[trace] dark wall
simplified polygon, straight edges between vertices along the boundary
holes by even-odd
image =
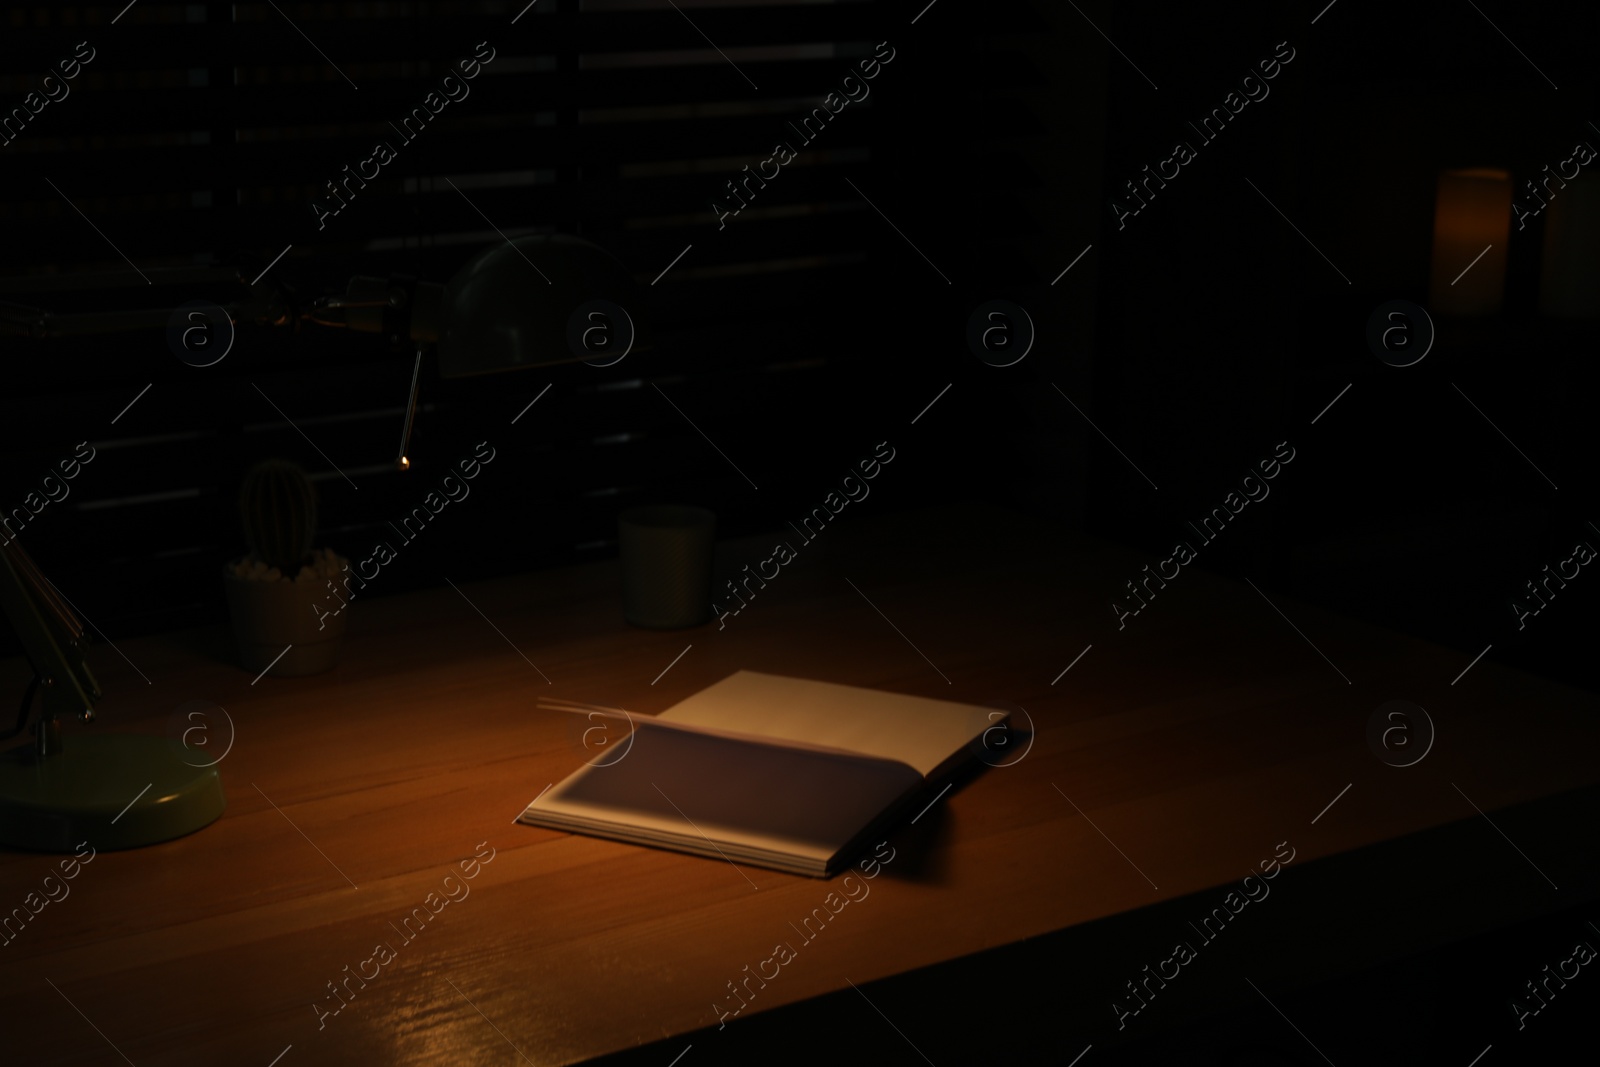
[[[0,204],[9,239],[0,255],[7,385],[0,399],[0,507],[18,507],[80,440],[97,450],[62,500],[21,521],[23,544],[96,626],[111,636],[223,619],[220,567],[245,549],[233,502],[242,473],[261,458],[288,457],[311,472],[322,504],[319,542],[358,559],[482,440],[498,455],[467,500],[439,517],[365,596],[614,554],[617,511],[630,504],[680,500],[714,508],[724,536],[787,528],[882,440],[913,457],[877,486],[869,511],[985,496],[1074,516],[1082,482],[1079,427],[1050,428],[1046,378],[1087,373],[1093,305],[1092,263],[1078,269],[1073,287],[1038,296],[1085,228],[1056,212],[1061,195],[1083,202],[1097,182],[1104,58],[1095,46],[1051,33],[1061,16],[1025,2],[993,6],[979,27],[866,2],[697,8],[540,0],[511,25],[522,2],[387,5],[141,4],[125,15],[87,4],[16,13],[1,43],[4,94],[19,101],[84,40],[95,55],[8,147]],[[634,282],[646,343],[613,368],[565,365],[477,379],[443,380],[426,359],[409,473],[393,470],[415,351],[404,339],[318,326],[303,314],[354,276],[445,282],[475,252],[515,236],[575,233],[609,250]],[[1041,339],[1031,361],[1004,371],[978,362],[964,342],[967,311],[992,296],[1026,300],[1040,319]],[[167,310],[196,299],[230,307],[242,321],[227,359],[204,368],[177,359],[163,326]],[[491,49],[495,59],[410,143],[389,132],[460,60]],[[855,102],[805,144],[791,127],[872,55],[891,55]],[[734,215],[727,187],[782,139],[800,155]],[[327,185],[388,140],[399,154],[334,213]],[[158,322],[90,336],[28,337],[87,329],[83,315],[144,311]],[[914,428],[911,421],[948,385],[951,392]],[[527,300],[546,299],[530,274]]]
[[[1154,489],[1102,442],[1092,469],[1092,528],[1165,557],[1190,522],[1216,508],[1236,481],[1287,439],[1298,457],[1213,543],[1202,546],[1201,563],[1381,624],[1480,652],[1586,684],[1582,643],[1594,632],[1576,588],[1520,634],[1509,602],[1525,582],[1594,534],[1595,451],[1590,426],[1594,323],[1560,323],[1536,315],[1541,226],[1511,233],[1505,313],[1488,319],[1458,322],[1436,315],[1440,339],[1425,361],[1404,369],[1380,363],[1363,339],[1369,313],[1392,298],[1427,305],[1435,179],[1443,166],[1507,167],[1518,185],[1597,135],[1593,128],[1595,12],[1555,2],[1486,11],[1515,46],[1470,5],[1441,2],[1395,5],[1344,0],[1334,5],[1120,5],[1108,33],[1160,88],[1114,60],[1103,197],[1102,287],[1096,375],[1100,425],[1161,489]],[[1229,89],[1286,41],[1295,58],[1208,144],[1184,126],[1221,104]],[[1187,135],[1199,157],[1120,227],[1108,201]],[[1313,426],[1311,421],[1349,385],[1349,392]]]
[[[109,9],[66,5],[10,16],[3,90],[17,100],[86,37],[99,54],[10,147],[0,200],[7,236],[0,286],[10,319],[213,300],[300,309],[356,274],[441,280],[504,235],[578,233],[612,251],[637,285],[651,343],[612,369],[570,365],[474,380],[443,381],[426,362],[410,474],[391,470],[414,353],[407,344],[310,326],[245,328],[226,362],[199,370],[176,360],[159,328],[58,341],[7,336],[0,499],[10,509],[81,439],[100,448],[70,497],[31,520],[24,542],[82,609],[111,635],[222,619],[217,569],[242,549],[232,495],[248,464],[278,454],[306,464],[323,495],[323,542],[358,555],[481,439],[502,455],[468,502],[409,549],[370,595],[613,554],[616,512],[628,504],[676,499],[713,507],[726,536],[785,528],[882,440],[907,457],[857,513],[989,498],[1143,548],[1156,561],[1284,440],[1297,458],[1201,555],[1199,564],[1396,628],[1581,681],[1582,588],[1518,632],[1509,601],[1543,566],[1563,560],[1597,514],[1586,389],[1597,331],[1536,315],[1541,226],[1512,232],[1505,314],[1468,323],[1439,318],[1436,350],[1413,368],[1385,366],[1363,340],[1371,309],[1395,297],[1426,303],[1434,179],[1442,165],[1506,166],[1520,182],[1588,136],[1597,14],[1548,1],[1501,12],[1448,3],[1061,5],[1015,0],[982,8],[863,3],[696,7],[693,26],[672,8],[541,0],[510,30],[515,2],[285,7],[339,70],[268,5],[142,3],[114,27]],[[482,78],[323,232],[310,207],[324,183],[485,38],[498,52]],[[894,54],[870,87],[736,216],[724,190],[885,41]],[[1291,47],[1265,98],[1250,104],[1135,216],[1110,206],[1249,71]],[[1036,331],[1028,358],[1006,368],[980,361],[966,341],[973,310],[996,298],[1024,307]],[[247,285],[290,242],[294,247],[253,290]]]

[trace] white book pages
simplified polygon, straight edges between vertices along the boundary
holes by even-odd
[[[661,720],[843,750],[903,762],[928,777],[1001,720],[1004,714],[990,708],[818,681],[741,670],[674,705],[656,717]]]

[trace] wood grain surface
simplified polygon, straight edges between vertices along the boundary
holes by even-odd
[[[644,632],[623,623],[616,562],[354,603],[343,661],[323,676],[257,681],[233,665],[226,632],[194,631],[97,647],[91,658],[106,694],[93,729],[162,732],[185,701],[213,701],[232,723],[232,747],[219,765],[229,806],[219,822],[180,841],[97,856],[0,951],[8,1064],[352,1064],[573,1063],[692,1032],[710,1054],[730,985],[788,941],[797,956],[751,996],[747,1015],[1236,883],[1286,842],[1294,868],[1596,785],[1600,701],[1482,660],[1451,685],[1471,657],[1360,624],[1189,567],[1120,631],[1108,601],[1149,559],[1005,513],[956,506],[929,513],[849,520],[828,528],[723,628]],[[917,824],[889,835],[894,860],[810,942],[794,929],[841,881],[826,882],[512,824],[525,803],[591,755],[571,719],[535,707],[547,695],[654,713],[740,668],[1025,709],[1035,733],[937,798]],[[1591,870],[1483,828],[1473,859],[1486,882],[1507,886],[1498,923],[1590,880]],[[1365,739],[1372,710],[1395,698],[1427,708],[1438,734],[1425,760],[1404,769],[1380,763]],[[57,866],[54,856],[0,852],[0,911],[18,907]],[[408,941],[395,928],[477,852],[490,855],[473,878]],[[328,985],[354,973],[385,942],[394,957],[338,1011]],[[719,565],[730,573],[769,554],[768,539],[719,544]],[[0,693],[20,693],[28,667],[15,659],[0,665]],[[1099,961],[1108,999],[1138,967]],[[93,590],[68,591],[92,613]]]

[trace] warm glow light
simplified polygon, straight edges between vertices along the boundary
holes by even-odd
[[[1481,315],[1499,312],[1504,296],[1507,247],[1511,216],[1512,184],[1508,171],[1489,168],[1443,170],[1438,182],[1434,225],[1430,308],[1445,315]]]
[[[410,465],[408,457],[404,456],[401,456],[398,461],[397,466],[399,470],[403,471],[408,470]]]

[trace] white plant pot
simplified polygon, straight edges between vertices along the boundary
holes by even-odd
[[[330,669],[336,664],[347,621],[347,610],[322,615],[339,604],[324,582],[306,582],[242,578],[236,575],[231,564],[225,570],[224,577],[231,622],[243,668],[254,675],[264,671],[276,678],[316,674]]]

